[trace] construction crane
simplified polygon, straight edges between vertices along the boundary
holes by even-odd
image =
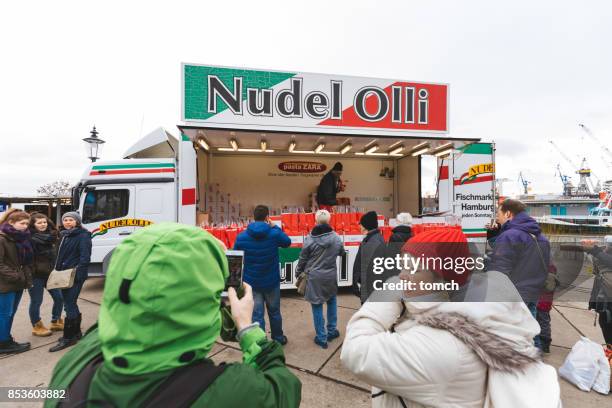
[[[581,123],[579,125],[580,128],[596,142],[597,142],[603,151],[607,156],[609,160],[604,160],[602,156],[602,159],[609,170],[612,170],[612,152],[604,143],[599,140],[587,126]]]
[[[586,159],[584,157],[580,166],[576,165],[569,156],[568,156],[552,141],[548,141],[570,165],[576,170],[576,174],[580,175],[580,180],[574,192],[577,195],[591,195],[595,189],[592,183],[590,178],[592,173],[591,169],[587,166]],[[565,189],[564,192],[565,195]]]
[[[560,164],[557,164],[557,170],[555,174],[556,175],[558,174],[562,182],[563,188],[563,195],[566,196],[572,196],[574,188],[570,180],[572,178],[566,175],[561,171]]]
[[[528,193],[529,187],[528,187],[531,182],[526,180],[525,179],[522,174],[520,171],[518,181],[520,181],[523,187],[524,194],[527,195]]]

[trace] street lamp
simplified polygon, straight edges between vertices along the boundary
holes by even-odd
[[[105,141],[98,137],[98,132],[94,125],[92,131],[90,132],[91,136],[86,138],[82,139],[86,144],[87,154],[91,161],[94,162],[99,158],[99,152],[101,148],[101,145],[105,143]]]

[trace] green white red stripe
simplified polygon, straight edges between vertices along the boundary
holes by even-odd
[[[175,173],[175,167],[174,163],[141,163],[139,164],[128,164],[106,165],[94,165],[88,175],[92,176],[125,175],[142,174]]]

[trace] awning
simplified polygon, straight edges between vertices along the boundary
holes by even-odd
[[[269,131],[265,132],[258,130],[207,128],[207,127],[179,125],[179,130],[198,145],[199,140],[204,142],[199,146],[216,154],[264,153],[285,155],[289,153],[315,155],[383,156],[398,158],[417,151],[421,154],[432,154],[438,150],[447,147],[451,144],[456,148],[479,141],[479,138],[453,138],[449,137],[387,136],[332,134]]]

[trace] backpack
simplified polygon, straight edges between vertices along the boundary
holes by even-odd
[[[157,388],[145,401],[142,405],[143,408],[190,407],[227,367],[224,362],[216,367],[212,361],[206,359],[178,368],[160,384]],[[101,352],[89,362],[71,383],[67,390],[68,399],[61,402],[58,407],[65,408],[87,407],[89,403],[93,405],[105,407],[115,407],[110,402],[99,400],[87,400],[90,385],[96,371],[104,360]],[[195,377],[198,381],[192,381]]]

